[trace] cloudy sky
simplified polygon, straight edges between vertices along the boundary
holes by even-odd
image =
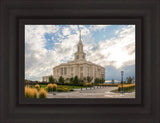
[[[110,79],[121,80],[120,71],[124,70],[124,80],[128,76],[135,76],[135,25],[25,25],[25,79],[33,80],[37,80],[42,81],[42,76],[51,75],[52,73],[52,68],[57,65],[74,59],[74,53],[77,51],[76,46],[79,40],[79,30],[81,30],[82,36],[82,40],[84,47],[84,51],[86,54],[86,58],[87,60],[105,67],[105,76],[106,80],[112,80]]]

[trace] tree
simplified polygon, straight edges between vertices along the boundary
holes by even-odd
[[[83,79],[85,83],[87,79],[87,78],[85,76]]]
[[[87,82],[90,83],[92,81],[93,77],[87,76]]]
[[[59,78],[59,83],[64,84],[64,79],[61,75]]]
[[[114,79],[112,79],[111,83],[114,84]]]
[[[49,82],[51,83],[55,83],[55,80],[51,74],[49,77]]]
[[[75,76],[74,79],[74,85],[78,85],[79,81],[79,80],[78,76]]]
[[[73,85],[74,81],[74,78],[72,78],[74,77],[70,78],[70,83],[72,83]]]
[[[102,85],[104,82],[105,84],[105,79],[103,77],[101,80]]]
[[[131,84],[133,80],[133,77],[130,76],[126,78],[127,84]]]
[[[95,82],[95,84],[99,84],[100,83],[100,79],[99,78],[95,78],[94,84]]]

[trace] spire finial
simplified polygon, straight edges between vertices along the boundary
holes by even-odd
[[[80,38],[79,36],[81,42],[81,29],[80,31]]]

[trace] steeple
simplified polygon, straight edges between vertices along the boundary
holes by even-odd
[[[77,44],[82,44],[81,37],[81,29],[79,32],[79,43]]]
[[[75,54],[75,58],[76,62],[78,60],[85,60],[85,56],[87,55],[83,52],[83,44],[81,38],[81,29],[79,32],[79,41],[77,45],[77,52]]]
[[[81,30],[78,32],[80,33],[79,36],[79,41],[77,47],[77,51],[79,52],[83,52],[83,45],[81,39]]]

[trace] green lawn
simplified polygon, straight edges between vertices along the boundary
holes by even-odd
[[[135,87],[133,88],[132,88],[128,90],[125,90],[122,92],[126,93],[135,91]],[[113,92],[120,92],[122,91],[118,91],[118,89],[110,91]]]
[[[77,89],[83,87],[81,88],[86,88],[81,86],[77,86],[65,85],[58,85],[58,87],[68,87],[70,89]],[[40,84],[41,88],[43,88],[47,87],[47,85]],[[33,86],[34,88],[34,85]]]
[[[76,86],[64,85],[58,85],[58,87],[68,87],[70,89],[75,89],[82,88],[86,88],[81,86]]]

